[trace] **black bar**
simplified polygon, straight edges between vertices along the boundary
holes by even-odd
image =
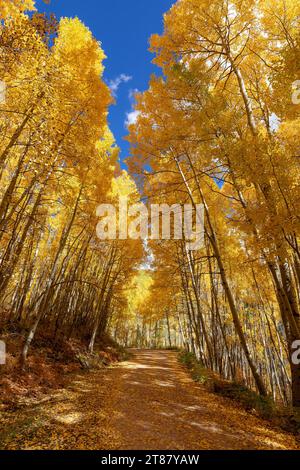
[[[285,468],[295,461],[299,466],[299,454],[294,451],[178,451],[174,450],[162,451],[157,451],[152,451],[0,451],[0,464],[2,469],[5,463],[19,463],[23,466],[27,464],[42,466],[42,470],[49,467],[53,469],[53,465],[60,463],[82,465],[84,470],[88,469],[89,465],[93,465],[93,470],[95,470],[99,467],[115,466],[120,465],[126,468],[138,468],[142,466],[150,467],[154,465],[159,465],[165,467],[172,465],[197,466],[204,469],[209,465],[222,465],[226,464],[251,465],[257,465],[259,462],[260,468],[270,468],[273,462],[277,465],[283,464]]]

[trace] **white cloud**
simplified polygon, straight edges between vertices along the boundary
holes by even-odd
[[[128,125],[129,126],[136,123],[137,119],[140,114],[140,112],[134,109],[136,102],[135,95],[140,92],[139,91],[137,88],[132,88],[134,89],[130,89],[128,94],[129,102],[130,100],[132,110],[126,113],[126,119],[124,124],[128,129]]]
[[[133,124],[135,124],[137,120],[139,115],[140,115],[140,112],[136,110],[126,113],[126,115],[125,126],[127,127]]]
[[[114,79],[111,79],[108,84],[110,89],[111,89],[113,96],[116,97],[118,89],[122,83],[126,83],[132,80],[132,76],[127,75],[123,73]]]
[[[135,95],[140,92],[139,91],[136,87],[135,89],[130,89],[129,92],[128,96],[130,101],[135,102]]]

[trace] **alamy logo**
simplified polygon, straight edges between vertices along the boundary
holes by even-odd
[[[188,204],[183,205],[177,204],[170,205],[166,204],[154,204],[150,205],[150,212],[146,205],[142,203],[129,205],[127,197],[120,197],[118,208],[111,204],[102,204],[98,206],[96,213],[100,220],[97,226],[97,235],[100,240],[114,240],[118,239],[123,240],[129,239],[156,240],[185,240],[188,250],[192,251],[201,249],[204,244],[204,206],[201,204],[194,205]]]
[[[4,104],[6,101],[6,85],[4,81],[0,80],[0,104]]]
[[[0,341],[0,365],[5,365],[6,361],[6,343],[4,341]]]
[[[292,350],[294,351],[292,354],[292,363],[295,365],[300,365],[300,340],[295,340],[292,345]]]

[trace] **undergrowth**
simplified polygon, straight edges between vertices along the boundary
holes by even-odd
[[[240,383],[226,380],[221,377],[216,373],[206,368],[199,362],[194,354],[190,352],[182,351],[179,354],[179,361],[189,370],[193,380],[203,385],[209,391],[230,399],[236,402],[244,409],[258,415],[263,418],[280,425],[284,429],[296,433],[300,433],[300,417],[297,411],[290,408],[284,408],[280,407],[273,401],[271,397],[264,397]]]
[[[94,353],[89,353],[86,349],[86,345],[82,340],[73,338],[67,341],[61,341],[54,344],[51,336],[47,331],[39,332],[32,344],[25,371],[20,369],[19,359],[24,337],[20,332],[12,331],[4,331],[0,329],[0,338],[5,340],[7,348],[6,364],[0,366],[0,410],[15,407],[32,399],[40,400],[51,390],[64,388],[70,374],[76,373],[81,370],[89,371],[95,369],[100,369],[128,359],[129,355],[126,350],[107,335],[104,335],[97,340]]]

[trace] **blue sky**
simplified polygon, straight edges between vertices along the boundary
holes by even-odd
[[[58,18],[62,16],[72,17],[78,16],[93,33],[97,40],[101,41],[102,45],[107,57],[105,64],[105,80],[114,88],[116,97],[116,104],[110,108],[109,121],[110,127],[115,136],[117,144],[121,149],[121,160],[127,157],[129,152],[129,144],[123,139],[127,132],[125,122],[132,117],[132,108],[133,102],[132,91],[137,90],[142,91],[147,89],[150,75],[155,72],[159,73],[159,69],[152,64],[153,55],[148,51],[149,45],[149,37],[154,33],[161,33],[163,29],[163,15],[173,4],[175,0],[52,0],[48,6],[42,0],[38,0],[36,4],[39,12],[53,12]]]

